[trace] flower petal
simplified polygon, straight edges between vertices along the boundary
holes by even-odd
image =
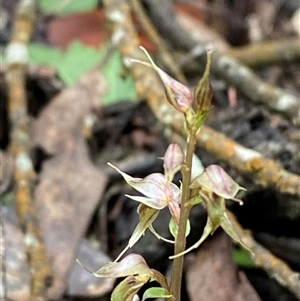
[[[242,204],[242,201],[235,198],[235,196],[239,190],[246,190],[237,184],[224,170],[221,166],[213,164],[209,166],[198,176],[194,179],[192,184],[191,184],[190,188],[202,187],[209,191],[213,192],[217,195],[226,199],[230,199],[235,200]]]
[[[110,163],[107,164],[118,171],[129,185],[147,197],[154,199],[162,199],[162,200],[166,198],[164,189],[167,182],[163,174],[159,173],[154,173],[149,175],[143,179],[139,178],[134,178],[130,176],[123,172],[115,166]]]
[[[147,197],[139,196],[138,196],[124,195],[131,199],[138,202],[143,204],[154,209],[159,210],[160,210],[167,206],[167,200],[165,199],[152,199]]]
[[[132,253],[133,254],[130,254],[124,258],[119,262],[111,262],[107,264],[100,268],[97,272],[93,273],[96,277],[105,278],[112,278],[125,277],[130,275],[134,275],[145,274],[151,276],[152,276],[153,272],[151,270],[148,266],[145,260],[141,255]]]

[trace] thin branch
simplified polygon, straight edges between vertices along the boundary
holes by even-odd
[[[289,172],[283,168],[281,164],[272,159],[266,158],[261,154],[255,150],[249,149],[239,144],[222,133],[218,132],[207,126],[203,126],[197,137],[197,145],[210,153],[220,160],[227,162],[231,166],[257,183],[264,187],[273,189],[283,194],[289,194],[294,196],[300,201],[300,176]],[[183,134],[181,127],[172,122],[172,127]]]
[[[250,231],[243,229],[234,216],[231,212],[227,211],[227,213],[235,230],[238,234],[241,239],[249,248],[254,254],[253,260],[255,264],[263,269],[268,273],[271,278],[273,278],[284,287],[290,290],[296,297],[300,299],[300,274],[291,270],[289,266],[285,262],[274,255],[268,250],[260,244],[256,242],[252,235]]]
[[[250,67],[258,67],[267,64],[272,64],[282,62],[291,62],[295,61],[300,60],[300,38],[292,38],[290,39],[279,40],[271,41],[265,41],[258,43],[248,45],[239,47],[230,48],[223,53],[230,56],[231,56],[238,60],[242,63]]]
[[[51,278],[50,265],[46,253],[46,249],[41,237],[37,212],[34,202],[33,192],[35,180],[35,175],[32,162],[29,155],[30,150],[29,123],[29,117],[27,111],[26,89],[25,84],[26,66],[28,58],[28,52],[27,45],[31,36],[35,19],[36,0],[24,0],[19,3],[13,31],[10,43],[7,48],[7,64],[6,81],[8,89],[9,103],[9,118],[11,125],[11,133],[10,137],[11,149],[15,162],[14,174],[16,202],[18,216],[25,233],[25,244],[30,266],[31,276],[31,301],[38,300],[40,301],[47,300],[46,293],[47,286]]]
[[[191,37],[189,32],[182,27],[181,26],[179,32],[177,29],[180,25],[173,9],[173,0],[163,0],[165,1],[157,0],[143,0],[143,2],[147,4],[147,9],[149,13],[149,16],[153,23],[164,38],[165,38],[176,48],[177,48],[189,51],[199,44]],[[171,33],[173,36],[168,37]]]
[[[159,53],[161,58],[166,66],[177,79],[182,82],[186,84],[186,79],[184,75],[173,58],[172,54],[169,51],[164,41],[161,37],[149,18],[139,0],[130,0],[131,5],[140,23],[144,30],[155,45]]]
[[[229,84],[233,85],[238,89],[246,96],[254,102],[263,104],[271,110],[283,114],[295,124],[300,124],[300,112],[299,99],[294,95],[261,79],[250,69],[242,64],[237,60],[232,57],[225,54],[215,52],[213,55],[212,66],[212,72],[218,76],[225,79]],[[200,59],[203,60],[202,56]]]

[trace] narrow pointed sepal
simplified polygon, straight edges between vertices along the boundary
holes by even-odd
[[[248,251],[254,256],[254,255],[251,249],[243,242],[234,229],[232,224],[226,213],[227,212],[225,212],[221,219],[221,223],[220,225],[225,232],[237,243],[239,244]]]
[[[119,255],[116,259],[115,261],[117,261],[125,254],[128,249],[133,247],[144,234],[146,230],[150,227],[153,222],[157,217],[159,213],[159,211],[150,207],[148,207],[145,205],[139,205],[138,209],[139,219],[140,220],[138,224],[132,234],[127,246],[125,248]]]
[[[193,245],[184,251],[182,252],[169,257],[171,259],[173,259],[184,255],[188,253],[194,249],[198,248],[212,232],[216,230],[216,229],[213,225],[210,219],[208,217],[206,225],[203,231],[203,233],[200,239]]]

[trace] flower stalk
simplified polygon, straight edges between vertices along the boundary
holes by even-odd
[[[191,131],[187,139],[188,142],[187,147],[185,161],[182,168],[182,185],[181,206],[180,217],[179,221],[178,234],[175,240],[175,246],[174,248],[175,254],[179,254],[185,250],[186,242],[186,237],[185,239],[187,223],[191,207],[186,204],[190,198],[190,188],[189,188],[191,180],[192,160],[195,148],[196,142],[196,131]],[[170,287],[170,290],[176,301],[180,301],[181,291],[182,278],[183,270],[184,256],[181,256],[174,259],[173,264],[172,275]]]

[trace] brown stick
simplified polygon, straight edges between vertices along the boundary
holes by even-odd
[[[289,172],[282,167],[281,164],[271,159],[266,158],[258,152],[244,147],[227,137],[223,134],[218,132],[207,126],[203,126],[197,137],[197,145],[216,157],[220,160],[227,162],[231,166],[257,183],[265,187],[271,188],[283,194],[289,194],[295,196],[300,200],[300,176]],[[180,131],[183,135],[182,129],[178,124],[172,123],[172,127],[177,131]]]
[[[250,231],[243,229],[234,216],[231,212],[227,211],[227,213],[235,230],[241,239],[249,248],[254,254],[254,261],[257,266],[262,268],[268,273],[270,277],[275,279],[280,284],[288,289],[296,296],[300,299],[300,274],[293,271],[290,268],[284,261],[275,256],[263,246],[256,242],[252,235]]]
[[[249,67],[258,67],[263,65],[281,62],[290,62],[300,60],[300,38],[291,38],[291,39],[271,41],[266,41],[262,42],[239,47],[230,48],[223,53],[233,57]]]
[[[37,300],[42,301],[47,300],[46,293],[46,289],[51,277],[50,266],[46,253],[46,249],[41,237],[36,208],[34,203],[33,192],[35,179],[35,175],[32,163],[29,154],[30,149],[29,124],[29,118],[27,112],[27,106],[25,81],[27,58],[28,54],[27,45],[32,34],[35,17],[35,13],[36,1],[32,0],[20,1],[16,16],[15,22],[10,44],[7,49],[7,56],[8,66],[6,74],[6,81],[8,89],[9,105],[9,117],[11,125],[11,151],[14,157],[15,163],[14,173],[16,205],[19,219],[25,233],[25,240],[26,250],[30,264],[31,278],[31,301]]]
[[[156,29],[152,24],[150,19],[146,13],[139,0],[130,0],[131,5],[140,23],[144,30],[155,45],[162,59],[166,66],[179,81],[186,83],[186,79],[184,75],[173,58],[166,45],[164,41],[160,36]]]
[[[213,55],[212,66],[212,72],[225,79],[229,83],[233,85],[252,101],[263,104],[271,110],[283,114],[295,124],[300,124],[300,112],[299,99],[294,95],[261,79],[250,69],[242,64],[237,60],[230,56],[220,53],[215,52]]]

